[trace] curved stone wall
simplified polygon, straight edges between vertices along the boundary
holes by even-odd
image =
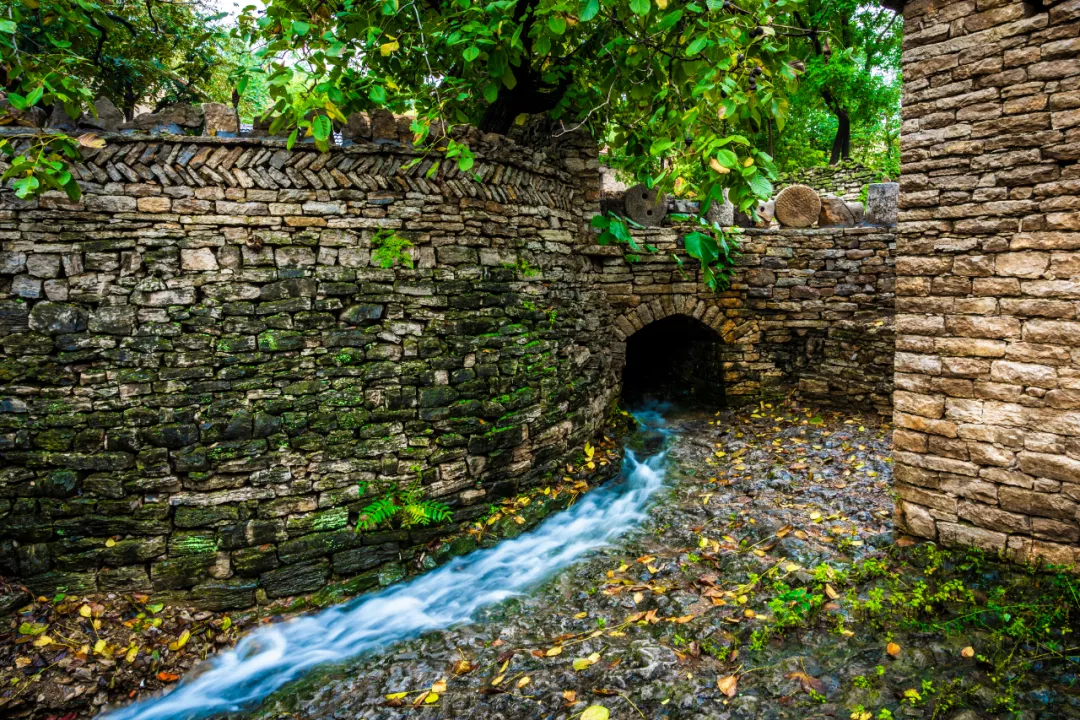
[[[78,167],[85,194],[77,204],[50,194],[31,206],[6,195],[0,220],[0,346],[0,451],[0,574],[15,574],[37,592],[148,589],[181,593],[199,601],[250,606],[259,586],[272,598],[320,588],[330,577],[368,572],[432,537],[433,530],[355,533],[356,512],[385,486],[421,482],[428,495],[450,504],[461,521],[525,485],[549,479],[567,454],[595,432],[612,394],[585,272],[589,261],[574,252],[596,201],[596,153],[566,145],[550,157],[501,139],[477,147],[476,179],[447,166],[428,178],[432,157],[402,170],[419,152],[397,144],[358,144],[320,155],[311,147],[288,151],[281,140],[116,136]],[[372,257],[374,237],[383,228],[409,240],[415,269],[379,267]]]

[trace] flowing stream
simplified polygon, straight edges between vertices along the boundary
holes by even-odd
[[[141,701],[107,714],[104,720],[190,720],[224,712],[236,711],[257,703],[314,666],[342,661],[385,648],[398,641],[468,622],[478,609],[518,595],[642,523],[649,500],[664,483],[665,449],[639,462],[628,448],[620,478],[584,495],[575,505],[549,518],[532,531],[488,549],[457,558],[442,567],[381,592],[313,614],[255,630],[243,638],[234,649],[219,654],[166,695]],[[663,416],[655,409],[634,414],[643,428],[638,432],[668,435]]]

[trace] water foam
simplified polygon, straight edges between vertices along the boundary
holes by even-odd
[[[533,587],[591,551],[606,545],[644,519],[648,501],[663,484],[664,451],[641,462],[627,449],[621,478],[586,494],[575,505],[549,518],[534,530],[490,548],[455,559],[440,568],[404,584],[313,614],[258,629],[242,638],[235,648],[215,656],[179,683],[171,693],[138,702],[106,714],[106,720],[191,720],[219,713],[236,711],[262,700],[313,666],[341,661],[381,649],[402,640],[469,621],[479,608],[502,601]],[[655,410],[636,414],[640,423],[663,433],[663,417]]]

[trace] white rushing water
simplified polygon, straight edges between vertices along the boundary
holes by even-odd
[[[173,691],[108,713],[103,720],[188,720],[241,709],[263,699],[313,666],[343,661],[434,630],[443,629],[469,621],[479,608],[503,601],[530,588],[642,522],[648,501],[664,483],[664,451],[641,462],[627,449],[621,478],[584,495],[570,508],[548,518],[534,530],[489,549],[473,552],[411,581],[314,614],[257,629],[240,640],[236,647],[207,661],[208,666],[181,681]],[[637,413],[636,417],[643,426],[662,431],[664,420],[656,411]]]

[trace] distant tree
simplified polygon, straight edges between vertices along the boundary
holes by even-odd
[[[216,99],[229,102],[232,95],[228,80],[244,57],[226,31],[215,23],[220,19],[204,1],[149,0],[108,2],[104,0],[11,0],[0,20],[0,79],[9,109],[0,118],[0,123],[34,125],[61,105],[72,119],[90,110],[92,101],[101,94],[111,99],[129,120],[143,105],[152,111],[176,102]],[[9,140],[0,140],[0,147],[12,162],[3,179],[14,181],[17,194],[26,197],[48,189],[62,189],[76,197],[79,191],[66,167],[78,154],[78,142],[62,134],[39,134],[28,152],[16,156]]]
[[[876,127],[884,140],[890,124],[898,125],[900,56],[902,36],[902,17],[893,11],[857,0],[805,0],[805,4],[791,12],[796,26],[806,32],[798,50],[805,58],[806,70],[801,91],[818,95],[826,108],[837,120],[829,157],[830,165],[850,158],[853,127]]]

